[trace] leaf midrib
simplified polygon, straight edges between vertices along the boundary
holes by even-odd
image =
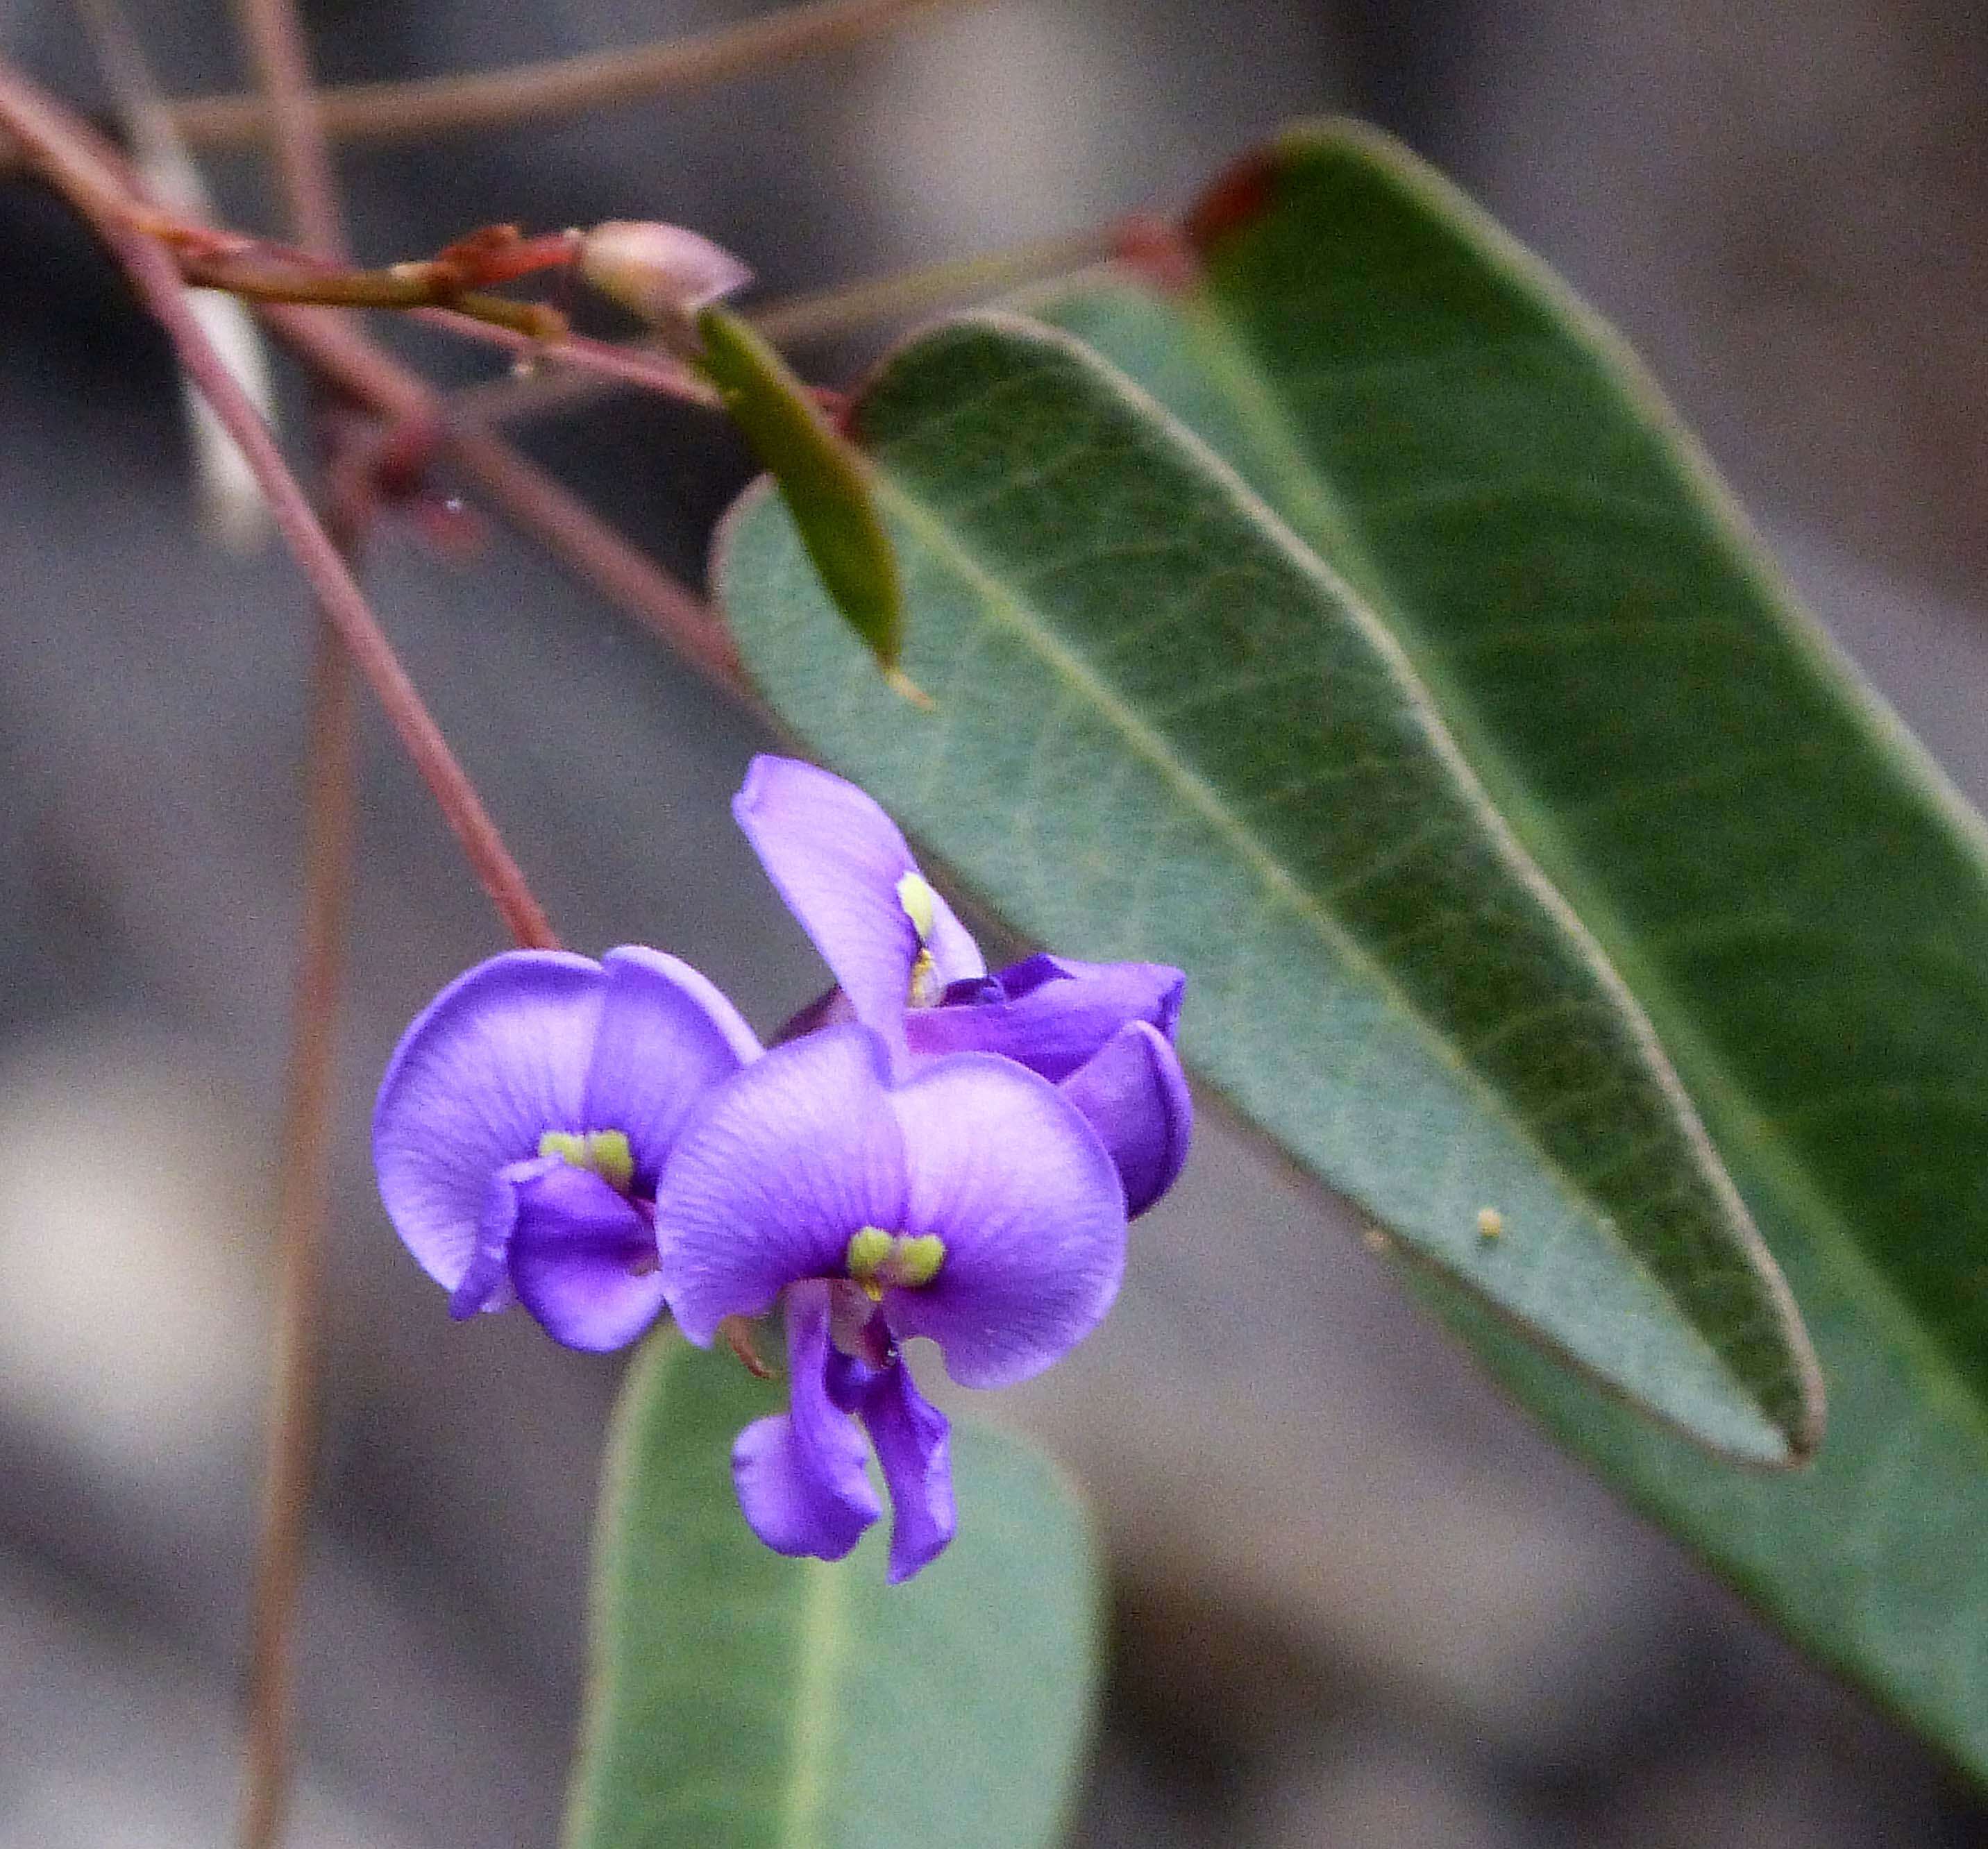
[[[1453,1073],[1488,1114],[1502,1123],[1552,1177],[1574,1214],[1674,1307],[1679,1300],[1640,1252],[1621,1236],[1618,1215],[1598,1210],[1594,1197],[1439,1028],[1365,946],[1322,907],[1279,858],[1257,844],[1207,779],[1182,765],[1165,748],[1165,740],[1023,600],[959,542],[952,528],[886,467],[877,475],[879,494],[930,548],[975,585],[991,611],[1003,614],[1048,666],[1119,730],[1133,749],[1170,783],[1290,911],[1391,1001],[1442,1067]],[[1290,531],[1221,458],[1156,404],[1151,413],[1222,476],[1265,529],[1266,536],[1302,570],[1330,590],[1337,573]],[[1536,892],[1542,884],[1476,783],[1471,768],[1452,748],[1450,755],[1465,796],[1475,807],[1514,875]],[[1780,1431],[1752,1388],[1692,1319],[1679,1310],[1676,1320],[1696,1347],[1771,1430]],[[1360,606],[1357,592],[1347,584],[1345,607],[1385,654],[1396,647],[1391,637]],[[1425,725],[1423,735],[1432,749],[1442,751],[1441,732]],[[1429,1246],[1429,1259],[1451,1269],[1437,1249]]]
[[[794,1720],[789,1767],[780,1807],[780,1849],[830,1849],[825,1830],[829,1764],[835,1737],[836,1688],[847,1643],[847,1573],[837,1563],[810,1560],[796,1566],[804,1587],[795,1636]]]
[[[1347,573],[1371,599],[1434,701],[1489,798],[1537,857],[1596,938],[1692,1079],[1692,1091],[1748,1148],[1755,1167],[1794,1204],[1801,1222],[1817,1230],[1818,1249],[1833,1283],[1868,1307],[1978,1442],[1988,1448],[1988,1407],[1969,1387],[1952,1358],[1927,1334],[1899,1292],[1850,1232],[1844,1212],[1820,1190],[1795,1149],[1752,1104],[1727,1060],[1715,1051],[1657,965],[1644,955],[1618,909],[1597,887],[1553,816],[1477,722],[1474,705],[1462,698],[1407,603],[1359,543],[1357,526],[1330,486],[1253,350],[1222,314],[1211,291],[1183,318],[1192,335],[1218,350],[1211,372],[1238,385],[1230,405],[1290,482],[1300,488],[1295,505],[1329,510],[1322,523],[1347,549]],[[1727,526],[1736,519],[1693,453],[1687,451],[1683,485],[1698,509]],[[1831,664],[1820,651],[1810,651],[1819,672]],[[1770,584],[1756,583],[1763,603],[1774,602]],[[1631,404],[1641,405],[1648,388],[1625,394]]]

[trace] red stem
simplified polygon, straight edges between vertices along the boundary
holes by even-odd
[[[255,1567],[251,1589],[240,1835],[241,1849],[275,1849],[281,1839],[294,1785],[295,1637],[320,1435],[325,1259],[339,994],[343,970],[347,897],[353,876],[357,742],[352,666],[343,640],[320,603],[313,629],[310,711],[306,737],[303,908],[275,1222],[279,1266],[272,1368]],[[271,112],[277,156],[292,233],[320,256],[334,260],[345,254],[343,214],[297,15],[289,0],[242,0],[238,10]],[[326,516],[342,557],[356,556],[366,520],[365,502],[333,502]]]
[[[326,310],[272,306],[262,311],[272,330],[320,374],[394,422],[434,429],[443,454],[511,519],[610,600],[617,603],[727,694],[749,699],[732,638],[708,607],[536,465],[487,431],[450,428],[445,400],[424,380],[379,350],[343,317]]]
[[[190,313],[177,269],[155,241],[113,222],[99,227],[145,302],[173,340],[182,364],[242,450],[271,506],[273,518],[330,620],[386,712],[407,752],[441,807],[487,894],[520,948],[556,948],[558,940],[479,799],[391,648],[347,566],[318,522],[265,424]],[[5,84],[0,82],[0,119],[8,113]]]

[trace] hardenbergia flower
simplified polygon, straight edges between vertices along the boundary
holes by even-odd
[[[877,805],[844,780],[789,759],[759,758],[734,807],[763,865],[827,961],[839,984],[769,1053],[712,985],[672,958],[627,947],[597,962],[559,952],[498,956],[445,989],[404,1036],[380,1087],[374,1137],[382,1196],[402,1238],[463,1317],[520,1300],[561,1343],[604,1350],[634,1340],[667,1304],[691,1340],[708,1346],[729,1320],[783,1310],[791,1376],[789,1410],[749,1425],[734,1448],[734,1476],[746,1519],[766,1543],[783,1553],[840,1558],[882,1512],[866,1466],[873,1445],[894,1507],[888,1575],[901,1580],[942,1551],[955,1528],[946,1421],[913,1382],[901,1344],[927,1336],[962,1385],[999,1387],[1040,1373],[1097,1326],[1121,1281],[1128,1219],[1158,1199],[1181,1168],[1192,1112],[1172,1038],[1184,978],[1166,966],[1033,957],[996,975]]]
[[[652,1223],[658,1179],[681,1127],[704,1095],[759,1054],[759,1042],[723,995],[688,965],[650,949],[624,946],[599,962],[560,952],[512,952],[480,964],[446,988],[411,1025],[388,1064],[374,1114],[374,1151],[381,1198],[401,1238],[427,1272],[451,1293],[450,1313],[460,1318],[520,1300],[556,1340],[575,1348],[607,1350],[634,1340],[664,1307]]]
[[[851,1413],[870,1434],[895,1508],[888,1577],[899,1581],[927,1563],[950,1540],[955,1524],[945,1418],[919,1394],[899,1351],[907,1337],[932,1338],[954,1378],[968,1387],[1005,1386],[1041,1372],[1097,1325],[1115,1296],[1123,1267],[1127,1217],[1118,1175],[1102,1141],[1059,1088],[1008,1059],[971,1052],[935,1060],[898,1078],[886,1042],[867,1026],[831,1026],[768,1053],[712,1097],[681,1139],[669,1163],[656,1224],[663,1286],[684,1334],[708,1345],[726,1317],[766,1313],[783,1294],[792,1384],[790,1411],[749,1426],[734,1451],[735,1479],[746,1516],[761,1539],[780,1552],[840,1558],[881,1512]]]
[[[1138,962],[1089,963],[1038,954],[991,976],[974,939],[923,876],[900,831],[870,796],[844,780],[797,760],[759,756],[733,804],[735,816],[776,887],[825,960],[839,985],[795,1024],[803,1029],[851,1017],[872,1028],[911,1060],[969,1050],[1001,1054],[1052,1081],[1090,1121],[1119,1168],[1130,1213],[1142,1213],[1172,1185],[1185,1160],[1192,1128],[1190,1097],[1172,1043],[1185,977],[1177,968]]]

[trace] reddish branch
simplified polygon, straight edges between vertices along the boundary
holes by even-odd
[[[318,97],[323,126],[336,139],[404,139],[574,114],[713,83],[873,37],[949,3],[949,0],[824,0],[826,3],[779,8],[762,15],[695,36],[489,71],[326,89]],[[174,118],[190,141],[214,146],[242,145],[259,140],[272,126],[268,106],[255,96],[212,96],[175,103]]]
[[[357,742],[352,669],[343,637],[321,602],[315,627],[306,745],[302,928],[295,982],[276,1219],[278,1269],[272,1368],[255,1575],[251,1590],[240,1840],[243,1849],[273,1849],[281,1839],[294,1782],[295,1638],[319,1438],[325,1237],[329,1205],[332,1110],[338,1009],[353,854]],[[343,215],[329,148],[315,103],[300,23],[289,0],[241,0],[238,11],[272,117],[282,184],[293,233],[317,258],[340,262],[347,248]],[[340,556],[353,559],[360,544],[370,504],[365,499],[333,502],[327,521]]]
[[[487,431],[451,426],[445,401],[425,381],[380,351],[346,319],[328,311],[302,307],[271,307],[264,315],[272,331],[320,374],[396,424],[431,433],[438,453],[464,475],[515,524],[546,546],[573,571],[629,613],[723,691],[742,698],[746,697],[735,649],[728,633],[708,607],[537,465]]]
[[[123,184],[113,162],[84,127],[12,68],[0,63],[0,123],[12,130],[36,167],[91,222],[174,343],[181,363],[241,448],[269,504],[276,526],[457,835],[471,865],[519,944],[549,948],[556,942],[546,920],[475,791],[396,657],[343,559],[323,531],[259,415],[188,309],[178,269],[147,227],[150,215]]]

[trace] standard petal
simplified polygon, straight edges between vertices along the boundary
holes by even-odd
[[[609,951],[603,958],[606,991],[582,1103],[585,1130],[620,1130],[627,1136],[634,1162],[633,1192],[652,1198],[660,1169],[685,1119],[706,1092],[759,1054],[759,1042],[727,997],[698,972],[673,957],[641,946],[627,946]]]
[[[946,1249],[939,1273],[923,1287],[886,1290],[884,1312],[897,1334],[929,1336],[942,1346],[949,1373],[968,1387],[996,1387],[1026,1379],[1052,1364],[1100,1321],[1116,1293],[1123,1270],[1127,1221],[1118,1174],[1097,1134],[1054,1086],[1006,1060],[970,1053],[934,1062],[891,1096],[904,1132],[909,1182],[906,1232],[938,1235]]]
[[[1060,1091],[1089,1121],[1118,1169],[1129,1216],[1135,1218],[1151,1206],[1170,1187],[1185,1161],[1192,1134],[1192,1107],[1188,1089],[1175,1048],[1158,1030],[1142,1020],[1125,1025],[1094,1056],[1061,1083]]]
[[[645,1216],[599,1175],[555,1159],[516,1186],[517,1214],[510,1241],[509,1268],[519,1299],[556,1340],[569,1347],[597,1352],[615,1350],[634,1340],[652,1323],[664,1304],[652,1230]]]
[[[583,957],[557,952],[512,952],[475,966],[442,991],[407,1029],[388,1064],[375,1105],[373,1148],[380,1196],[398,1233],[428,1274],[451,1291],[463,1280],[478,1248],[478,1229],[492,1176],[509,1163],[536,1158],[543,1132],[579,1129],[586,1078],[606,985],[600,966]]]
[[[828,1291],[824,1285],[800,1285],[789,1293],[786,1310],[791,1387],[789,1412],[760,1419],[746,1428],[735,1443],[732,1455],[735,1486],[746,1519],[763,1544],[783,1554],[838,1559],[847,1553],[881,1512],[881,1505],[865,1469],[865,1444],[854,1421],[830,1402],[824,1377],[830,1358]]]
[[[756,759],[733,804],[734,814],[778,891],[822,955],[862,1022],[896,1039],[901,1032],[920,939],[898,891],[901,880],[918,870],[902,835],[877,804],[852,783],[796,760],[762,755]],[[972,938],[943,900],[934,894],[929,947],[942,983],[978,975],[986,967]]]
[[[1088,963],[1040,954],[1002,972],[995,980],[997,995],[911,1013],[906,1022],[911,1051],[922,1056],[971,1050],[1000,1053],[1058,1083],[1090,1060],[1129,1021],[1147,1022],[1172,1039],[1185,980],[1183,972],[1172,967],[1136,962]]]
[[[674,1314],[691,1340],[708,1346],[725,1316],[759,1314],[770,1308],[782,1287],[803,1279],[843,1276],[850,1236],[866,1225],[894,1228],[904,1210],[903,1141],[884,1090],[888,1049],[870,1030],[853,1024],[831,1028],[766,1053],[713,1093],[681,1132],[660,1181],[656,1228],[664,1290]]]
[[[949,1422],[920,1393],[907,1366],[901,1361],[876,1371],[863,1391],[857,1412],[874,1446],[892,1503],[893,1520],[887,1577],[894,1584],[911,1577],[942,1552],[954,1536],[956,1517],[949,1456]]]

